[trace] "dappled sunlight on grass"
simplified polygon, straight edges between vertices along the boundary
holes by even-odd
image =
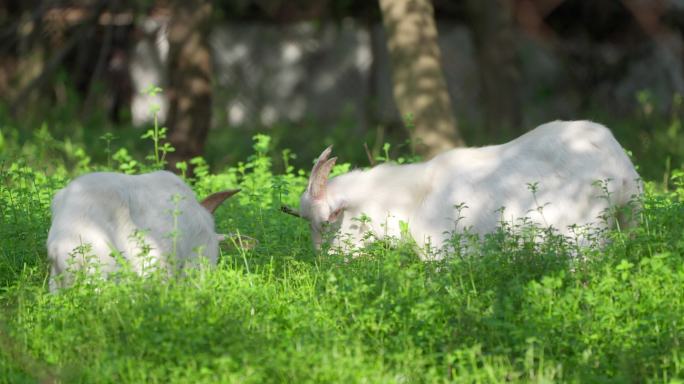
[[[313,251],[307,222],[279,212],[280,204],[296,205],[308,175],[289,166],[283,174],[273,174],[268,136],[257,136],[252,155],[236,165],[213,174],[200,159],[195,163],[195,177],[188,180],[200,198],[219,189],[240,187],[243,191],[216,212],[218,233],[240,233],[259,240],[252,249],[224,246],[217,266],[190,271],[182,277],[156,274],[143,278],[125,273],[105,281],[84,276],[72,287],[55,294],[48,294],[45,238],[50,224],[49,207],[51,196],[74,175],[94,169],[89,163],[70,169],[53,163],[48,172],[19,159],[7,159],[0,168],[0,344],[0,376],[10,382],[57,380],[64,382],[405,382],[435,382],[664,381],[684,377],[681,340],[684,335],[684,201],[684,185],[675,177],[671,193],[656,193],[648,183],[638,227],[606,234],[611,241],[584,249],[546,229],[511,225],[481,239],[460,231],[451,238],[454,254],[439,261],[422,261],[411,242],[378,241],[361,250],[357,256]],[[132,171],[145,172],[149,166],[142,160]]]

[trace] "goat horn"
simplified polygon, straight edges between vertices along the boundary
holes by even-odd
[[[333,145],[331,145],[328,147],[321,153],[312,169],[311,175],[312,173],[312,175],[316,173],[320,167],[328,158],[331,153]]]
[[[204,199],[200,204],[211,213],[213,214],[220,204],[224,202],[228,198],[241,191],[239,189],[235,189],[233,190],[227,190],[219,192],[212,194]]]

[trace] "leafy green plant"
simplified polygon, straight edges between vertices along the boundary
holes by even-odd
[[[125,268],[112,279],[88,279],[86,274],[77,275],[75,285],[56,294],[47,293],[48,265],[45,248],[51,197],[75,175],[62,167],[38,167],[19,156],[5,157],[0,169],[0,381],[17,382],[238,382],[674,382],[684,380],[684,289],[684,186],[679,170],[673,169],[668,192],[647,182],[636,226],[607,234],[609,242],[590,241],[587,248],[527,220],[510,223],[502,221],[498,230],[481,238],[455,222],[449,243],[451,254],[439,260],[422,261],[409,235],[409,223],[402,223],[403,239],[371,242],[357,254],[314,252],[307,223],[278,211],[281,204],[295,205],[306,184],[310,165],[298,169],[290,151],[276,152],[270,136],[254,136],[251,155],[234,166],[212,170],[205,159],[193,158],[194,176],[186,180],[200,197],[221,189],[240,187],[243,191],[215,212],[218,232],[246,234],[259,240],[255,248],[223,247],[218,267],[190,270],[174,277],[152,271],[143,279]],[[161,144],[146,163],[128,149],[111,150],[101,165],[92,162],[79,169],[114,169],[133,174],[158,167],[165,157]],[[351,164],[339,164],[333,174],[349,171]],[[45,136],[41,145],[45,151],[56,144]],[[594,234],[593,228],[575,228],[584,236]],[[273,153],[284,168],[277,172]],[[391,153],[389,145],[383,156],[387,162]],[[465,203],[453,207],[460,213]],[[368,224],[362,215],[357,224]]]
[[[146,160],[150,161],[152,169],[163,169],[166,164],[166,154],[176,151],[170,143],[165,141],[167,136],[168,128],[159,126],[159,114],[161,107],[158,105],[154,105],[150,107],[150,111],[153,116],[153,127],[145,132],[141,137],[141,139],[150,139],[154,145],[152,154],[147,156]],[[147,88],[144,93],[150,96],[155,96],[163,91],[161,88],[153,85]]]

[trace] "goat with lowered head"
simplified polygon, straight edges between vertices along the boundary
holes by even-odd
[[[571,235],[571,226],[601,223],[599,217],[612,207],[625,205],[641,192],[641,182],[633,164],[613,135],[605,126],[589,121],[554,121],[540,126],[512,141],[501,145],[450,150],[422,163],[399,165],[382,164],[367,170],[355,170],[329,180],[329,174],[337,158],[329,158],[331,147],[322,153],[313,167],[307,188],[300,200],[300,215],[310,221],[313,243],[319,249],[324,239],[330,239],[333,246],[346,250],[363,245],[368,238],[381,239],[387,236],[398,238],[407,230],[419,246],[442,247],[458,225],[480,235],[493,232],[502,221],[512,222],[525,217],[544,227],[552,226],[562,234]],[[597,180],[604,183],[604,190],[596,185]]]
[[[155,268],[183,268],[196,265],[202,257],[212,264],[216,264],[218,253],[218,242],[224,236],[215,234],[213,212],[224,200],[240,190],[227,190],[213,194],[198,203],[193,192],[178,176],[164,170],[140,175],[130,175],[108,172],[91,173],[78,177],[56,193],[51,205],[52,223],[48,234],[47,247],[50,264],[50,291],[71,284],[73,271],[81,269],[88,271],[97,270],[106,275],[119,269],[122,265],[116,256],[122,257],[133,271],[141,275]]]

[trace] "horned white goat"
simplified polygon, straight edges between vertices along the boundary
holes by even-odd
[[[424,163],[401,165],[383,164],[365,171],[357,170],[327,180],[337,158],[329,159],[330,147],[321,154],[312,170],[308,186],[300,200],[300,215],[310,221],[313,244],[320,249],[324,231],[330,235],[333,245],[346,250],[364,244],[364,234],[372,233],[374,238],[401,237],[402,223],[407,223],[410,234],[419,246],[442,247],[456,227],[469,227],[472,232],[482,235],[494,231],[502,220],[510,222],[525,217],[545,227],[552,226],[563,234],[570,235],[569,226],[595,223],[610,205],[623,206],[641,192],[641,183],[635,168],[621,146],[605,126],[588,121],[555,121],[540,126],[512,141],[501,145],[450,150]],[[596,186],[596,181],[607,181],[608,195]],[[535,185],[535,192],[530,191],[530,185]]]
[[[129,175],[107,172],[92,173],[78,177],[56,193],[51,205],[52,222],[47,241],[48,258],[51,264],[50,291],[54,291],[59,288],[71,284],[72,271],[81,269],[92,271],[96,264],[102,274],[106,275],[119,269],[121,264],[114,255],[123,257],[134,272],[142,275],[155,268],[183,268],[198,264],[199,258],[204,258],[211,264],[216,264],[218,252],[218,242],[222,236],[215,234],[213,212],[224,200],[240,190],[229,190],[215,193],[198,203],[192,190],[178,176],[166,171],[158,171],[140,175]]]

